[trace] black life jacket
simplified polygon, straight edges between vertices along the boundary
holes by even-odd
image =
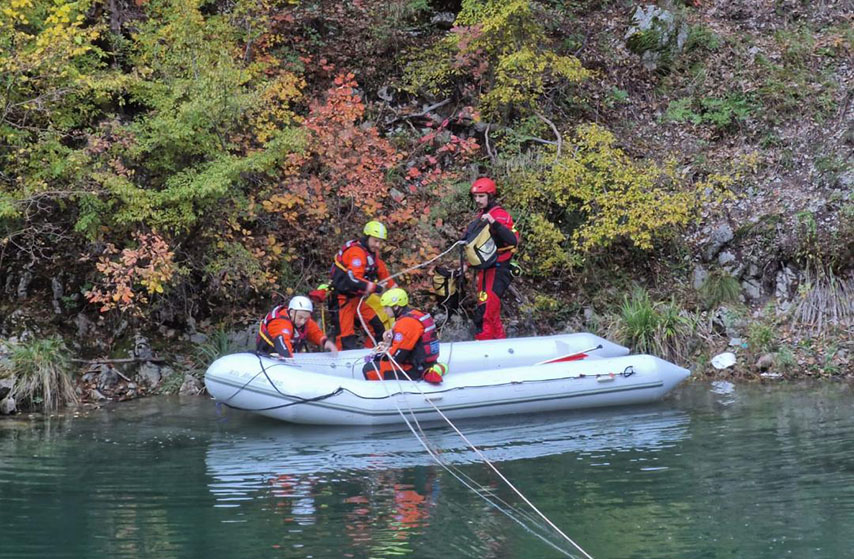
[[[344,253],[349,249],[355,246],[362,248],[367,256],[365,266],[364,279],[369,281],[376,282],[378,278],[378,267],[376,257],[360,240],[350,240],[345,243],[335,256],[330,272],[330,276],[334,288],[339,292],[346,294],[352,291],[349,285],[350,273],[349,269],[343,261]]]
[[[421,338],[413,351],[412,363],[417,370],[424,371],[439,359],[439,343],[437,335],[435,323],[431,315],[417,310],[412,309],[402,315],[402,317],[409,317],[418,320],[424,328]]]

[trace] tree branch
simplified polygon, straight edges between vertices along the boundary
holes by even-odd
[[[561,155],[562,145],[562,138],[557,128],[554,123],[538,111],[535,110],[534,113],[550,127],[555,135],[557,139],[557,158],[559,159]],[[552,142],[547,142],[543,141],[543,143],[554,143]]]

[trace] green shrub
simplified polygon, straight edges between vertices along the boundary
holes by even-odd
[[[219,329],[208,335],[207,340],[196,345],[194,353],[194,359],[197,369],[204,369],[214,361],[226,355],[246,350],[247,348],[241,347],[231,339],[226,331]]]
[[[781,370],[786,371],[793,369],[797,362],[797,361],[793,352],[788,346],[781,346],[775,356],[775,363]]]
[[[61,338],[47,338],[24,342],[11,347],[11,364],[0,368],[0,376],[10,377],[15,380],[10,395],[22,409],[42,409],[48,411],[53,411],[64,405],[78,403],[71,372],[72,366],[68,351]]]
[[[779,335],[775,327],[771,324],[763,322],[751,324],[748,328],[748,343],[750,348],[755,352],[768,352],[777,349]]]
[[[693,321],[685,315],[674,298],[666,302],[652,302],[646,290],[637,287],[630,297],[626,296],[612,327],[613,336],[621,342],[628,345],[637,352],[654,354],[671,360],[683,360],[687,357],[690,337],[693,331]]]
[[[702,301],[705,308],[710,309],[716,308],[723,303],[738,301],[741,288],[737,279],[731,275],[725,272],[713,271],[706,279],[699,290]]]

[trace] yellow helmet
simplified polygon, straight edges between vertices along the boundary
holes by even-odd
[[[377,221],[370,221],[364,226],[363,233],[367,236],[378,238],[383,240],[387,240],[388,234],[387,229],[381,222]]]
[[[393,307],[398,306],[403,307],[408,305],[409,299],[405,290],[396,287],[388,290],[383,293],[380,299],[381,306],[386,307]]]

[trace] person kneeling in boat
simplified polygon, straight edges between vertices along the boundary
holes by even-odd
[[[382,294],[380,302],[386,313],[394,316],[395,321],[390,331],[384,332],[383,341],[378,347],[380,351],[363,367],[363,374],[367,380],[389,380],[393,379],[414,380],[422,379],[435,384],[441,383],[443,367],[438,366],[439,344],[433,319],[430,315],[410,307],[407,292],[400,288],[392,288]]]
[[[293,357],[294,353],[306,350],[307,341],[332,352],[338,351],[335,344],[328,339],[316,322],[312,319],[313,305],[310,299],[304,296],[295,296],[290,301],[286,309],[283,305],[277,306],[264,317],[260,324],[258,335],[256,339],[256,350],[263,353],[276,354],[281,358],[288,358]]]

